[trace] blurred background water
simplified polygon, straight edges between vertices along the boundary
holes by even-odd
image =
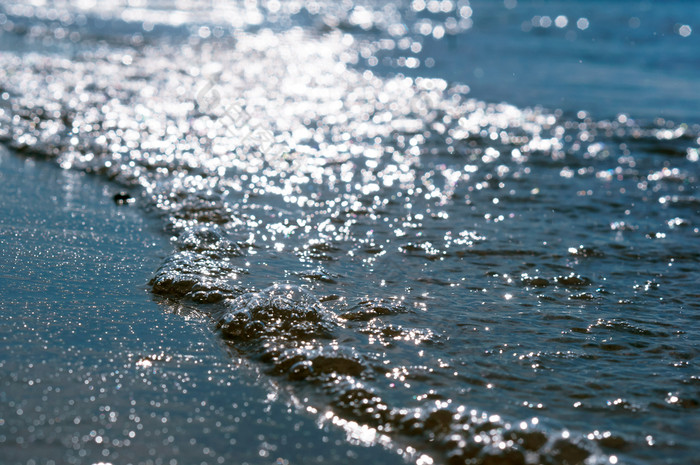
[[[38,257],[59,257],[18,209],[29,181],[32,215],[57,182],[81,192],[64,211],[93,211],[80,225],[106,223],[105,231],[90,229],[96,244],[65,244],[88,269],[102,259],[83,255],[93,248],[115,261],[95,284],[75,264],[61,290],[32,286],[3,288],[4,323],[13,335],[5,339],[0,441],[12,463],[53,462],[92,463],[100,456],[115,463],[253,463],[366,460],[429,463],[693,463],[700,442],[698,370],[698,147],[700,140],[699,3],[688,1],[488,1],[416,0],[408,2],[172,2],[135,0],[127,2],[14,2],[0,5],[0,141],[30,162],[3,156],[4,186],[3,273],[13,279],[48,266],[21,259],[21,244],[38,239]],[[112,218],[123,210],[95,201],[93,182],[84,172],[101,175],[110,193],[123,188],[137,201],[126,211],[140,233],[121,231]],[[39,330],[44,323],[57,334],[88,331],[85,338],[59,337],[39,344],[63,348],[50,358],[17,334]],[[149,416],[173,426],[153,430],[159,441],[139,446],[140,433],[116,419]],[[102,286],[137,295],[111,309],[110,298],[97,293],[98,304],[60,297]],[[23,385],[47,377],[63,397],[28,395]],[[75,401],[92,410],[92,431],[83,430]],[[147,256],[133,273],[120,256]],[[71,176],[46,166],[34,172],[36,158],[51,160]],[[15,316],[39,296],[31,318]],[[106,399],[98,408],[81,383]],[[132,341],[116,322],[141,331]],[[151,300],[138,293],[150,278]],[[133,241],[149,243],[142,249],[125,248]]]

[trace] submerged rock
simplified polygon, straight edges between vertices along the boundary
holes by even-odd
[[[120,192],[116,194],[113,197],[114,202],[118,205],[127,205],[133,203],[134,203],[135,200],[129,193],[125,192]]]

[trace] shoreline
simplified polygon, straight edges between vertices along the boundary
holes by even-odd
[[[285,402],[286,394],[248,363],[230,356],[205,320],[167,313],[145,285],[169,246],[166,236],[156,234],[157,225],[136,206],[117,206],[112,199],[115,188],[91,175],[62,170],[49,162],[22,157],[0,147],[0,189],[5,200],[5,213],[0,220],[0,244],[4,257],[0,264],[2,300],[2,325],[9,330],[0,341],[3,355],[0,366],[9,375],[0,382],[0,423],[6,433],[0,435],[0,448],[7,463],[92,463],[102,461],[117,463],[275,463],[315,463],[380,459],[386,463],[404,463],[399,456],[376,446],[370,448],[348,444],[342,431],[319,429],[313,418],[299,414]]]

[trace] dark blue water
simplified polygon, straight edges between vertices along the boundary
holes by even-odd
[[[473,95],[492,101],[503,101],[521,106],[541,105],[552,110],[559,109],[572,114],[585,110],[598,119],[612,119],[621,113],[647,122],[662,118],[688,123],[698,123],[696,82],[700,73],[694,51],[699,45],[698,34],[680,28],[687,26],[691,30],[700,15],[700,7],[693,2],[620,1],[616,2],[526,1],[508,3],[483,1],[471,2],[473,25],[467,32],[443,41],[428,37],[424,47],[424,60],[432,56],[435,62],[433,70],[421,70],[427,74],[465,83],[471,87]]]
[[[416,0],[402,3],[185,3],[174,9],[168,4],[4,6],[0,82],[0,139],[19,155],[49,159],[65,169],[96,174],[135,199],[131,207],[157,222],[171,244],[147,285],[165,309],[179,316],[186,307],[233,358],[238,357],[287,394],[274,402],[319,425],[304,428],[313,437],[344,433],[348,442],[415,463],[691,463],[699,444],[697,355],[698,321],[698,147],[700,140],[698,37],[700,10],[694,2],[465,2]],[[270,418],[273,442],[283,443],[275,433],[288,419]],[[217,384],[211,396],[235,395],[232,387]],[[336,443],[334,457],[359,457]],[[192,427],[182,422],[177,442],[186,440]],[[234,449],[217,453],[226,461],[239,460]],[[220,419],[208,434],[216,436],[228,426]],[[172,357],[182,349],[165,343]]]

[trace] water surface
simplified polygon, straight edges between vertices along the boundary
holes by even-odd
[[[98,174],[133,195],[140,210],[172,238],[168,256],[151,270],[150,288],[174,314],[188,307],[201,316],[196,325],[222,341],[221,353],[240,358],[288,394],[278,403],[350,441],[418,463],[688,463],[698,446],[696,344],[698,333],[698,126],[695,6],[687,2],[631,3],[603,9],[595,2],[416,2],[404,3],[218,5],[191,3],[176,11],[155,3],[96,12],[100,9],[8,7],[4,19],[8,47],[0,56],[2,140],[17,153],[51,159],[64,169]],[[228,424],[223,421],[207,435],[217,436]]]

